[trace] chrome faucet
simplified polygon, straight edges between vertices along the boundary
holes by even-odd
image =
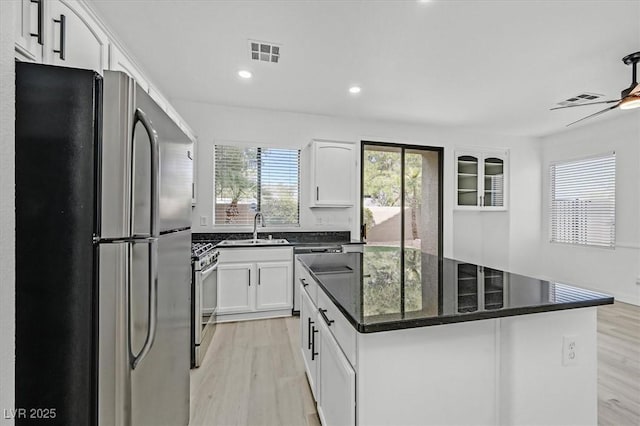
[[[253,239],[255,242],[257,239],[257,223],[258,217],[260,218],[261,226],[263,227],[265,226],[264,222],[264,218],[262,213],[257,211],[254,217]]]

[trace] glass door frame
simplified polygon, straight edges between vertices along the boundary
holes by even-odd
[[[438,147],[374,141],[368,141],[362,140],[360,151],[360,189],[359,193],[360,215],[360,238],[364,238],[364,177],[364,160],[365,150],[367,146],[374,147],[383,147],[396,148],[400,149],[401,175],[401,186],[400,190],[401,198],[400,202],[401,218],[401,227],[400,244],[402,258],[404,257],[405,239],[405,150],[431,151],[439,153],[438,168],[438,239],[438,256],[443,258],[443,203],[444,151],[444,147]]]
[[[400,150],[401,159],[400,157],[401,167],[400,171],[401,179],[401,203],[400,207],[401,215],[400,256],[400,260],[402,267],[402,273],[400,274],[401,286],[401,292],[400,296],[401,304],[401,316],[405,318],[405,210],[405,154],[407,150],[414,151],[438,152],[438,245],[437,243],[439,263],[438,272],[438,307],[439,313],[442,313],[443,299],[443,266],[442,261],[443,257],[443,208],[444,190],[443,186],[444,176],[444,147],[438,147],[362,140],[360,146],[360,189],[359,193],[360,205],[360,237],[364,239],[364,231],[365,227],[364,220],[364,178],[365,166],[364,157],[366,147],[396,148]],[[365,282],[361,281],[361,287]]]

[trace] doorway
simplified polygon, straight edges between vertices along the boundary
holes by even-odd
[[[363,141],[361,151],[361,232],[367,243],[363,257],[364,295],[362,310],[365,315],[404,314],[417,311],[439,312],[441,296],[442,212],[443,149],[439,148]]]

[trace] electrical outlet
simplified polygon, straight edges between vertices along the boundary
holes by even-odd
[[[205,216],[200,216],[200,226],[207,226],[207,217]]]
[[[578,335],[564,335],[563,338],[563,355],[562,362],[563,366],[577,365],[579,360],[578,355],[579,348]]]

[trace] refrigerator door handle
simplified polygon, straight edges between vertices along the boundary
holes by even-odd
[[[148,314],[148,323],[149,325],[144,343],[142,348],[138,354],[132,354],[131,332],[129,330],[129,347],[131,367],[134,370],[142,360],[149,352],[155,340],[157,327],[158,283],[158,240],[159,235],[158,226],[159,210],[160,154],[157,133],[153,128],[150,121],[142,110],[138,108],[135,113],[135,119],[133,127],[135,133],[135,124],[140,121],[148,134],[150,143],[150,169],[151,173],[150,186],[150,230],[149,234],[151,238],[140,241],[148,243],[148,272],[149,280],[148,301],[149,305]],[[131,287],[131,269],[129,267],[128,286]],[[131,302],[129,299],[129,311]],[[131,262],[131,255],[128,260]]]
[[[135,113],[135,119],[133,127],[135,133],[135,125],[138,121],[142,123],[148,135],[150,143],[150,201],[150,230],[149,235],[156,238],[159,237],[159,206],[160,190],[159,186],[160,178],[160,153],[157,133],[153,127],[150,121],[142,109],[138,108]]]
[[[134,354],[132,348],[132,341],[131,324],[129,324],[128,341],[129,348],[131,369],[134,370],[148,353],[153,345],[156,336],[157,324],[158,288],[158,270],[157,266],[158,262],[158,252],[157,248],[158,242],[157,238],[145,241],[148,242],[148,254],[149,258],[148,263],[149,278],[148,301],[149,306],[148,311],[148,323],[149,325],[143,346],[138,354]],[[130,294],[132,269],[132,252],[130,249],[129,260],[129,264],[127,280],[127,288],[128,294]],[[131,297],[128,298],[129,310],[129,323],[131,320]]]

